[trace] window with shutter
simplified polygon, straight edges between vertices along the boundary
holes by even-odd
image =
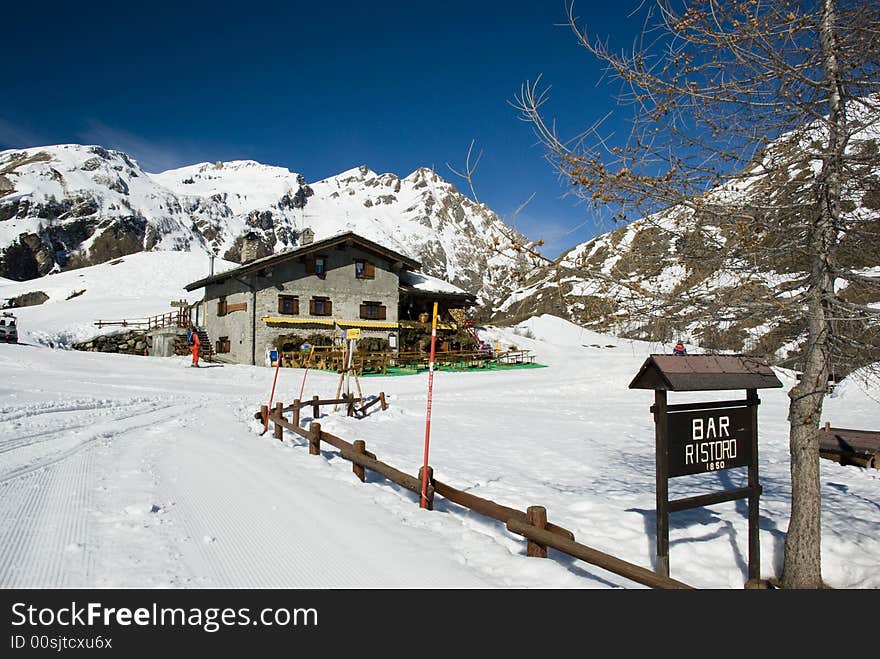
[[[227,315],[227,300],[226,296],[221,296],[218,301],[217,314],[218,317]]]
[[[332,304],[328,297],[313,297],[310,301],[310,314],[316,316],[327,316],[332,315]]]
[[[305,270],[306,274],[315,274],[315,257],[306,257],[305,262]]]
[[[298,296],[286,295],[278,295],[278,312],[281,314],[295,315],[299,314],[299,300]]]
[[[375,279],[375,268],[374,263],[361,259],[355,261],[355,274],[357,279]]]
[[[360,306],[360,318],[364,319],[381,320],[386,319],[386,307],[379,302],[373,301],[364,301]]]

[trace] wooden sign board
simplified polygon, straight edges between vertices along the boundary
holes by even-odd
[[[668,414],[668,477],[674,477],[746,466],[751,463],[753,438],[751,410],[747,406],[718,409],[704,409],[692,411],[675,411],[671,405]]]
[[[349,340],[354,340],[359,339],[360,335],[360,328],[354,328],[352,329],[348,329],[346,333],[346,338]]]
[[[173,308],[184,308],[189,306],[189,303],[185,300],[180,300],[176,301],[171,301],[170,306]]]

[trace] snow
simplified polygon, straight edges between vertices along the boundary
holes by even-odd
[[[216,163],[200,163],[149,175],[154,181],[181,196],[196,196],[208,198],[216,194],[224,195],[224,202],[238,215],[245,215],[255,209],[275,208],[284,195],[293,196],[300,187],[300,176],[284,167],[265,165],[252,160],[239,160],[221,163],[219,169]]]
[[[93,324],[98,320],[131,320],[169,313],[171,301],[185,299],[191,303],[201,299],[204,289],[186,292],[182,285],[206,277],[210,270],[210,257],[207,253],[162,251],[136,253],[95,266],[61,272],[22,282],[0,281],[0,302],[31,292],[43,291],[50,298],[41,305],[17,308],[13,310],[18,319],[20,342],[67,348],[74,343],[88,340],[97,335],[118,332],[121,328],[112,326],[99,329]],[[240,265],[221,259],[214,259],[214,272],[218,273]]]
[[[51,294],[46,304],[17,310],[23,343],[0,348],[0,587],[297,588],[644,589],[637,583],[551,550],[549,559],[527,558],[524,539],[497,523],[437,497],[434,511],[420,510],[416,496],[370,472],[362,484],[334,448],[322,445],[322,456],[310,456],[305,442],[288,431],[280,443],[252,415],[268,398],[275,371],[264,367],[211,364],[192,370],[184,357],[145,357],[60,350],[72,336],[82,336],[96,317],[135,316],[166,310],[169,301],[185,296],[183,285],[206,273],[207,256],[190,264],[163,260],[180,254],[154,252],[28,283]],[[653,392],[627,388],[646,357],[667,347],[598,334],[547,314],[508,328],[482,328],[483,339],[531,351],[545,368],[473,373],[435,372],[429,459],[438,480],[510,507],[546,506],[549,521],[572,531],[579,542],[651,570],[655,566],[655,497]],[[880,472],[821,460],[823,578],[839,590],[880,588]],[[744,501],[735,501],[670,515],[670,576],[701,589],[742,589],[747,577],[748,541]],[[427,374],[413,376],[360,378],[365,396],[385,392],[390,407],[358,420],[326,407],[321,429],[350,440],[362,439],[381,460],[414,475],[423,460]],[[785,388],[760,391],[761,577],[779,576],[790,502],[786,391],[796,382],[789,371],[776,371]],[[824,419],[840,427],[880,429],[880,400],[870,383],[853,377],[826,398]],[[741,486],[746,476],[739,469],[670,480],[670,497],[677,498]],[[304,370],[280,369],[274,400],[289,403],[301,390]],[[309,371],[304,396],[333,397],[337,374]],[[670,395],[670,402],[727,398],[723,391]],[[80,280],[87,292],[69,300],[62,299]],[[23,284],[4,284],[0,295],[22,290]],[[312,421],[306,409],[300,422]]]
[[[414,288],[421,291],[463,294],[467,292],[450,283],[420,272],[404,271],[400,274],[401,282]]]

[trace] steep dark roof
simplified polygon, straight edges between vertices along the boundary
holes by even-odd
[[[246,275],[266,267],[276,265],[307,254],[331,248],[350,241],[365,250],[386,258],[393,262],[400,262],[404,268],[416,270],[422,266],[419,262],[395,251],[360,236],[352,232],[347,232],[297,248],[285,251],[248,262],[240,266],[196,281],[186,285],[184,290],[191,291],[203,287],[209,284],[221,282],[232,277]]]
[[[773,371],[764,361],[757,358],[743,355],[651,355],[644,363],[628,388],[680,391],[722,390],[760,388],[777,388],[783,386]]]

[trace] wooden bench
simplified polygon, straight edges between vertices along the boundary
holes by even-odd
[[[854,465],[865,467],[880,468],[880,460],[878,456],[880,452],[880,431],[873,431],[830,427],[830,422],[826,422],[824,427],[820,429],[819,438],[820,457],[834,461],[844,465]]]

